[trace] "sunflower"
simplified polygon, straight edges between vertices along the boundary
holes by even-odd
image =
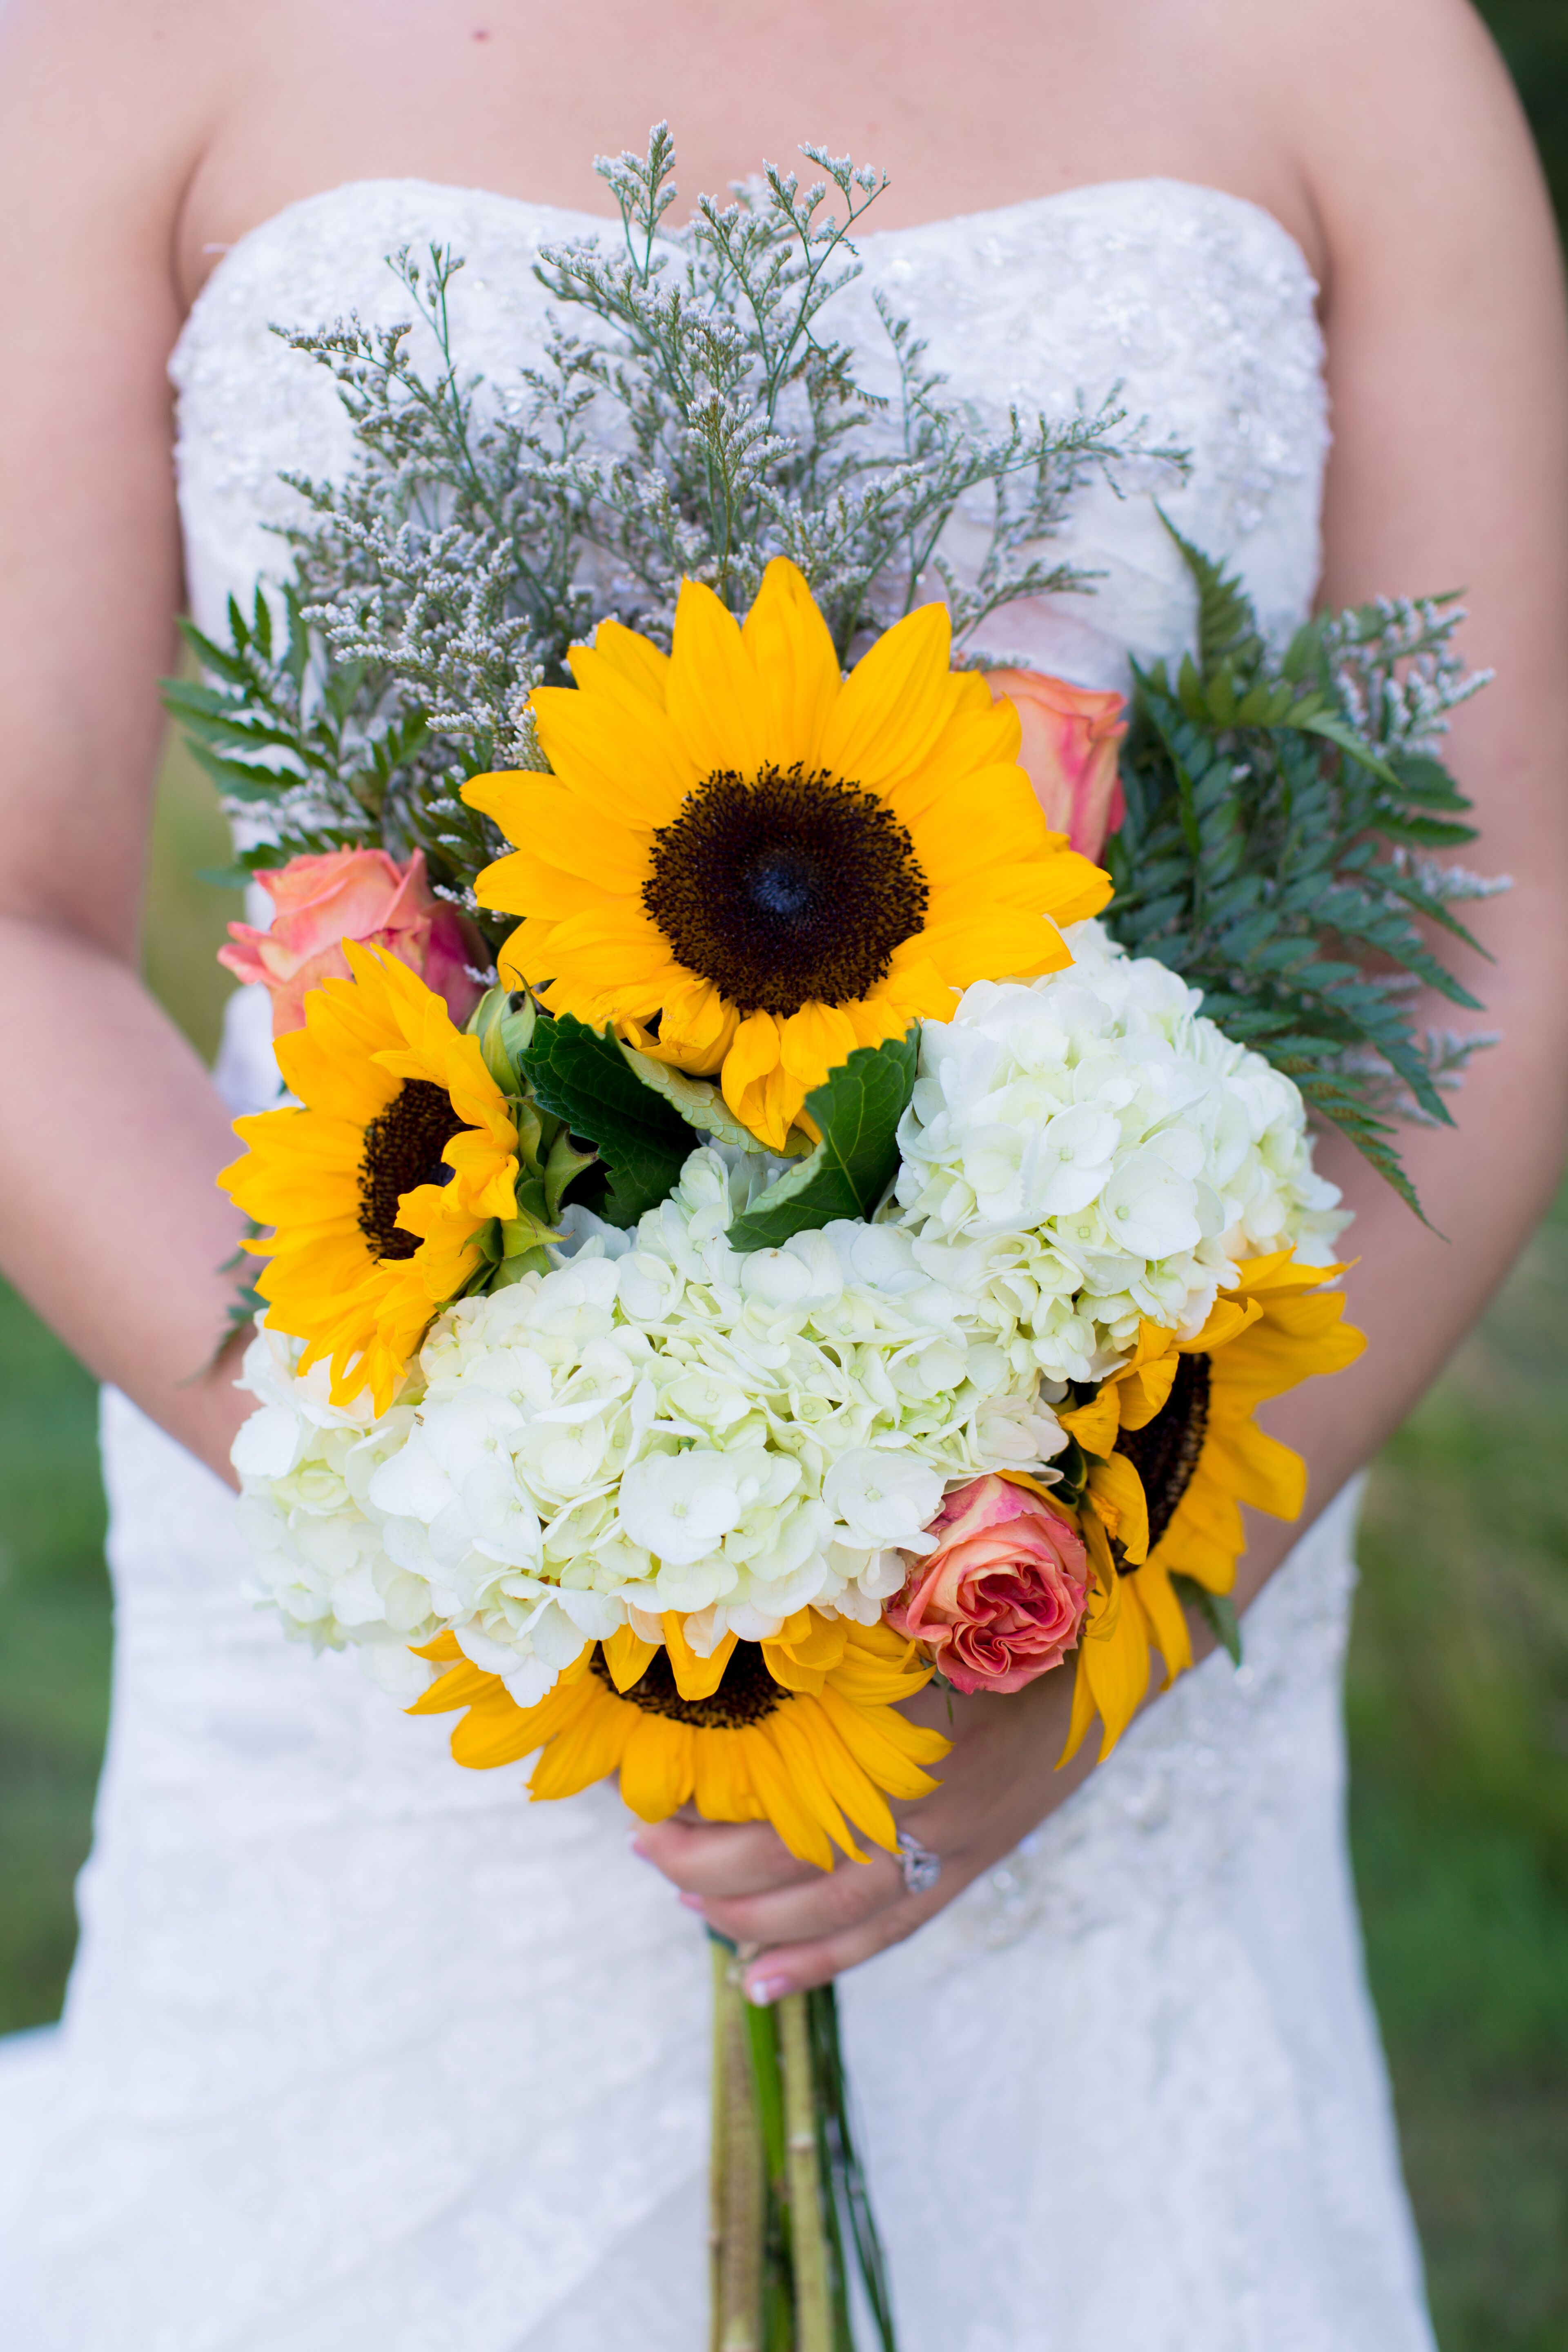
[[[503,1096],[485,1067],[478,1042],[455,1029],[444,1002],[394,956],[345,940],[353,982],[331,978],[305,997],[305,1025],[275,1040],[283,1079],[301,1105],[241,1118],[234,1126],[248,1150],[218,1178],[237,1204],[273,1235],[247,1246],[270,1261],[256,1285],[268,1305],[268,1325],[307,1341],[300,1368],[331,1358],[332,1402],[344,1405],[368,1386],[377,1413],[386,1411],[400,1376],[438,1307],[461,1292],[483,1257],[477,1237],[489,1219],[515,1215],[516,1131]]]
[[[824,1869],[833,1866],[833,1847],[864,1861],[846,1820],[891,1853],[897,1832],[885,1798],[921,1798],[938,1785],[921,1768],[946,1754],[950,1742],[899,1715],[895,1704],[924,1686],[931,1671],[914,1645],[880,1622],[866,1626],[805,1609],[784,1622],[776,1638],[757,1644],[729,1634],[710,1659],[697,1657],[687,1643],[679,1614],[662,1618],[663,1646],[642,1640],[630,1627],[584,1650],[540,1704],[521,1708],[499,1679],[463,1659],[454,1635],[446,1633],[416,1654],[436,1662],[457,1661],[407,1712],[419,1715],[468,1709],[451,1737],[454,1759],[475,1769],[500,1766],[542,1749],[528,1783],[533,1799],[565,1798],[616,1771],[626,1806],[646,1822],[662,1821],[691,1799],[710,1821],[769,1821],[792,1853]]]
[[[927,604],[886,632],[845,680],[827,627],[796,567],[775,559],[742,625],[704,585],[683,583],[669,656],[610,621],[570,656],[576,688],[538,688],[531,703],[552,775],[517,772],[472,779],[463,797],[495,818],[517,848],[478,877],[480,903],[525,917],[501,953],[502,978],[545,981],[542,1001],[696,1076],[718,1077],[731,1112],[768,1146],[780,1150],[809,1093],[855,1049],[904,1035],[919,1017],[950,1018],[959,991],[978,978],[1035,977],[1071,961],[1057,926],[1096,913],[1110,894],[1109,878],[1049,830],[1018,757],[1020,724],[1011,702],[994,703],[983,676],[952,672],[947,610]]]
[[[1239,1505],[1246,1503],[1289,1521],[1300,1516],[1308,1475],[1301,1456],[1256,1426],[1256,1408],[1310,1376],[1341,1370],[1363,1352],[1364,1335],[1342,1322],[1344,1297],[1321,1286],[1344,1268],[1298,1265],[1288,1251],[1240,1263],[1201,1331],[1190,1340],[1144,1322],[1134,1355],[1087,1404],[1059,1415],[1064,1426],[1092,1459],[1080,1519],[1097,1574],[1081,1642],[1066,1759],[1076,1751],[1097,1711],[1103,1724],[1102,1757],[1113,1746],[1144,1696],[1151,1645],[1161,1651],[1169,1681],[1193,1663],[1187,1623],[1171,1576],[1183,1574],[1217,1595],[1230,1591],[1246,1538]]]

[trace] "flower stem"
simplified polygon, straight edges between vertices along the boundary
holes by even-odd
[[[819,2158],[815,2074],[805,1995],[791,1993],[779,2002],[777,2011],[783,2063],[786,2160],[795,2290],[796,2338],[795,2352],[834,2352],[835,2334],[826,2234],[823,2210],[823,2182]]]
[[[714,2023],[710,2196],[710,2352],[763,2352],[763,2279],[766,2220],[766,2185],[763,2140],[743,1995],[736,1979],[732,1949],[716,1938],[712,1943]]]

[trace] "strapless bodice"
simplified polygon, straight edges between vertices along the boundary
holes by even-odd
[[[1191,540],[1240,567],[1270,633],[1283,635],[1303,616],[1318,575],[1320,484],[1328,434],[1314,286],[1300,247],[1267,211],[1218,190],[1163,179],[1090,185],[983,214],[861,237],[862,276],[832,299],[826,325],[863,353],[861,377],[875,389],[890,362],[873,296],[909,318],[952,394],[998,423],[1010,406],[1061,416],[1116,388],[1131,416],[1191,454],[1191,478],[1178,485],[1167,472],[1125,497],[1096,480],[1079,495],[1059,544],[1063,558],[1099,574],[1094,592],[1010,606],[996,617],[986,650],[1098,687],[1125,684],[1127,652],[1144,661],[1182,648],[1191,629],[1194,598],[1151,491]],[[270,330],[323,324],[352,310],[380,325],[407,317],[410,304],[384,258],[404,246],[449,245],[467,260],[451,295],[458,359],[500,389],[540,352],[549,301],[531,268],[542,246],[611,225],[554,207],[413,179],[357,183],[302,200],[250,232],[227,252],[195,305],[172,363],[179,395],[180,486],[193,607],[203,625],[221,627],[225,598],[287,568],[287,548],[270,529],[300,510],[280,471],[330,477],[348,462],[348,425],[327,373]],[[958,516],[946,551],[960,569],[980,551],[980,522]]]

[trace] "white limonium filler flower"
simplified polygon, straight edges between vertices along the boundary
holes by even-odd
[[[1290,1246],[1305,1263],[1329,1264],[1332,1238],[1349,1219],[1335,1213],[1339,1191],[1314,1172],[1302,1096],[1289,1079],[1201,1015],[1201,994],[1155,960],[1128,955],[1092,920],[1068,929],[1073,966],[1033,983],[979,982],[967,989],[951,1024],[924,1023],[918,1083],[899,1134],[901,1160],[893,1214],[922,1270],[1012,1330],[1015,1362],[1032,1361],[1051,1380],[1100,1379],[1131,1350],[1142,1318],[1190,1334],[1201,1327],[1235,1261]]]
[[[1008,1466],[1041,1471],[1065,1442],[1048,1401],[1063,1392],[1016,1361],[1015,1331],[990,1300],[980,1314],[919,1265],[913,1238],[895,1226],[846,1221],[743,1256],[724,1236],[773,1164],[709,1148],[691,1154],[676,1192],[629,1235],[574,1210],[556,1270],[457,1304],[437,1320],[393,1410],[377,1422],[331,1407],[321,1375],[294,1379],[285,1344],[265,1333],[247,1357],[247,1382],[263,1402],[236,1448],[261,1588],[295,1630],[321,1643],[360,1644],[383,1681],[416,1693],[426,1675],[406,1646],[449,1627],[472,1662],[501,1675],[519,1704],[534,1704],[584,1646],[627,1623],[658,1641],[665,1611],[686,1612],[686,1639],[706,1654],[730,1632],[760,1640],[805,1603],[873,1622],[952,1483]]]

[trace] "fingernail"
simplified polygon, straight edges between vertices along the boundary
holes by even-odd
[[[679,1892],[678,1895],[679,1904],[693,1912],[701,1913],[704,1909],[704,1898],[689,1892]]]
[[[781,1977],[752,1979],[746,1986],[746,1998],[752,2005],[765,2007],[788,1995],[792,1989],[789,1979]]]

